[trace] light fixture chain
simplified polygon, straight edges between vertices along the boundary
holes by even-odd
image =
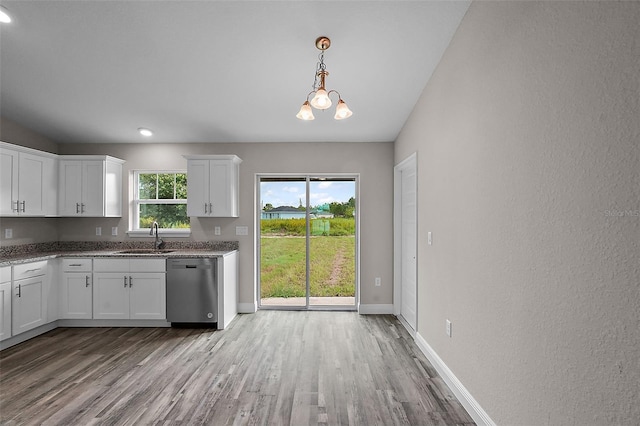
[[[319,62],[317,63],[316,72],[314,77],[314,81],[312,89],[315,91],[321,86],[319,86],[318,77],[320,76],[321,72],[325,72],[326,70],[326,66],[324,62],[324,50],[323,52],[322,50],[318,56]]]

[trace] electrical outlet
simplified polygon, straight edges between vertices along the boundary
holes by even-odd
[[[96,236],[101,236],[102,234],[102,232],[101,227],[97,227],[95,228]]]
[[[111,235],[113,236],[117,236],[118,234],[118,227],[112,227],[111,230]]]
[[[452,326],[451,321],[447,319],[446,322],[446,334],[448,337],[452,337]]]
[[[381,279],[380,277],[376,277],[375,280],[375,285],[376,287],[380,287],[381,285]]]
[[[432,245],[432,232],[428,232],[427,237],[427,239],[428,245]]]
[[[214,229],[214,234],[217,235],[221,235],[221,227],[219,226],[215,226]]]
[[[6,228],[4,233],[5,239],[9,239],[13,238],[12,228]]]

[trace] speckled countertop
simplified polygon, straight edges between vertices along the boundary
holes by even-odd
[[[202,258],[223,256],[238,249],[238,241],[212,241],[210,242],[186,242],[168,243],[163,252],[126,252],[133,250],[150,250],[149,242],[59,242],[32,244],[0,248],[0,267],[42,260],[54,259],[61,257],[120,257],[159,258]]]

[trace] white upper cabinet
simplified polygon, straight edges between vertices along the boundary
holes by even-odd
[[[186,155],[187,163],[187,215],[191,217],[239,217],[239,165],[242,160],[234,155]]]
[[[120,217],[122,213],[122,165],[125,161],[109,156],[60,156],[59,167],[59,216],[112,217]]]
[[[57,212],[57,161],[55,155],[4,143],[0,143],[0,216],[54,216]]]

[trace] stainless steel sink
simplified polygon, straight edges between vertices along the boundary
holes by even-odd
[[[124,250],[116,252],[122,254],[161,254],[173,252],[176,250],[164,249],[160,250],[152,249],[132,249],[128,250]]]

